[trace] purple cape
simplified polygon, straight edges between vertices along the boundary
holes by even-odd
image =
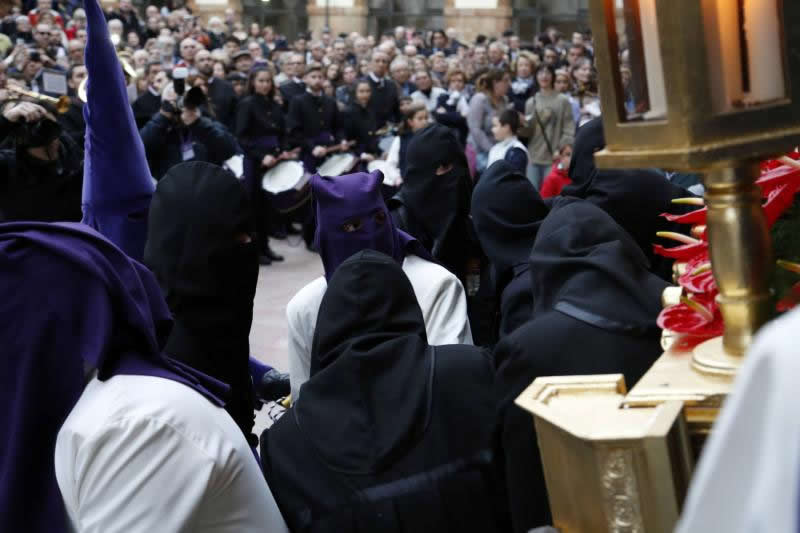
[[[177,381],[194,389],[219,406],[228,386],[162,355],[161,347],[171,327],[170,314],[154,276],[144,266],[131,259],[95,231],[81,224],[20,222],[0,225],[0,344],[3,356],[3,370],[0,374],[0,472],[0,531],[68,532],[67,517],[55,479],[54,452],[57,433],[86,386],[88,372],[95,368],[101,381],[118,374],[156,376]]]
[[[320,254],[324,267],[326,280],[330,280],[338,266],[357,252],[369,249],[386,254],[402,265],[407,251],[432,261],[430,255],[416,239],[395,227],[381,192],[383,175],[379,170],[371,173],[362,172],[334,177],[311,176],[312,195],[317,223],[314,243]]]
[[[128,98],[123,72],[110,38],[105,17],[97,0],[86,0],[84,4],[87,17],[87,41],[85,59],[88,74],[87,101],[83,111],[86,124],[84,173],[82,207],[83,213],[82,222],[99,231],[134,259],[142,260],[147,231],[147,212],[154,189],[143,146]]]

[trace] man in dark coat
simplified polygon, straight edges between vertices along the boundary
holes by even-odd
[[[148,83],[147,90],[133,102],[132,106],[137,126],[140,129],[146,125],[160,109],[161,105],[161,91],[163,88],[163,83],[161,79],[156,78],[162,70],[162,64],[156,61],[147,63],[145,72]],[[166,81],[166,75],[161,74],[161,78]]]
[[[504,489],[498,482],[491,444],[491,429],[494,413],[491,364],[484,353],[475,347],[459,345],[429,346],[423,316],[409,281],[394,258],[366,249],[341,264],[331,279],[321,305],[312,348],[311,379],[302,386],[302,395],[289,411],[262,435],[261,447],[265,476],[291,531],[301,532],[381,531],[386,533],[449,531],[490,533],[508,530]]]
[[[661,332],[656,323],[661,307],[661,293],[668,284],[649,271],[649,263],[635,241],[602,210],[583,200],[554,205],[538,231],[530,261],[533,313],[531,320],[500,341],[495,350],[495,363],[498,367],[496,386],[498,402],[498,433],[505,456],[506,478],[515,533],[522,533],[551,522],[545,483],[531,414],[514,404],[514,400],[538,377],[548,376],[623,373],[627,386],[632,387],[662,352],[660,345]]]
[[[367,78],[372,88],[372,96],[370,102],[371,109],[374,111],[377,123],[379,129],[385,126],[387,122],[398,123],[400,114],[399,109],[399,99],[397,86],[393,80],[387,75],[389,67],[389,56],[382,52],[373,52],[370,64],[370,71]]]
[[[289,78],[287,82],[282,84],[279,88],[283,101],[284,109],[288,110],[293,99],[297,96],[304,94],[306,90],[306,85],[301,77],[304,73],[305,69],[305,59],[303,55],[298,53],[287,54],[288,58],[282,67]]]
[[[208,90],[208,98],[213,108],[217,120],[225,126],[232,132],[235,126],[237,99],[232,84],[223,79],[218,79],[213,76],[213,61],[210,53],[206,50],[200,50],[195,55],[194,64],[200,74],[206,79]]]

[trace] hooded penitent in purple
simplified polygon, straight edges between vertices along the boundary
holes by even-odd
[[[63,533],[69,530],[66,514],[55,478],[54,455],[57,432],[82,393],[90,372],[96,368],[98,379],[105,380],[117,374],[148,375],[174,380],[193,388],[219,406],[228,386],[162,355],[161,348],[171,328],[171,316],[153,274],[93,230],[81,224],[20,222],[0,225],[0,344],[3,360],[0,387],[0,531]]]
[[[84,223],[99,231],[134,259],[141,260],[147,233],[147,212],[154,189],[143,146],[128,99],[126,86],[121,66],[110,38],[103,12],[97,0],[86,0],[84,4],[87,17],[87,41],[85,59],[89,80],[87,84],[87,101],[83,111],[86,124],[84,173],[82,206]]]
[[[394,258],[401,265],[407,251],[430,260],[430,255],[417,240],[395,227],[384,201],[381,190],[383,175],[379,170],[371,173],[357,173],[335,177],[311,176],[312,197],[315,208],[317,224],[314,243],[320,254],[324,267],[326,279],[330,280],[338,266],[355,253],[368,249],[379,251]]]

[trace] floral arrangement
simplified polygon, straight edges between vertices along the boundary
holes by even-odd
[[[701,198],[674,199],[674,203],[695,205],[699,208],[683,215],[663,214],[670,221],[691,226],[691,236],[673,232],[659,232],[659,237],[679,242],[678,246],[668,248],[660,245],[654,245],[654,253],[673,259],[679,264],[677,282],[682,289],[680,303],[665,308],[658,317],[658,325],[663,329],[685,335],[687,343],[691,344],[723,334],[724,325],[716,298],[718,291],[711,268],[706,227],[707,210]],[[793,206],[796,194],[800,188],[800,154],[795,151],[788,156],[762,163],[762,175],[756,182],[764,200],[763,207],[769,229],[773,228],[778,220]],[[777,304],[777,310],[782,313],[800,303],[800,282],[788,289]],[[778,265],[788,271],[800,273],[800,264],[779,260]]]

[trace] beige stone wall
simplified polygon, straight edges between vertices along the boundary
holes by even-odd
[[[460,39],[464,42],[474,42],[475,37],[479,34],[490,36],[498,36],[505,30],[512,27],[512,15],[511,0],[470,0],[467,5],[476,5],[485,4],[487,8],[463,8],[455,7],[461,3],[456,0],[446,0],[444,11],[445,21],[445,26],[456,28]]]
[[[356,31],[363,35],[367,30],[367,18],[368,10],[366,6],[362,5],[358,5],[351,7],[329,7],[329,19],[331,28],[337,33],[344,32],[348,33]],[[308,16],[308,28],[315,36],[320,34],[325,25],[325,7],[313,4],[308,4],[306,8]]]

